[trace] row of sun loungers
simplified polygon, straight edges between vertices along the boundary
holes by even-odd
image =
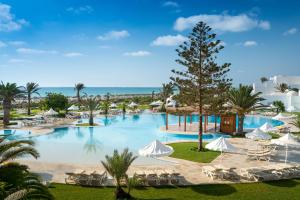
[[[86,174],[85,171],[80,172],[82,173],[67,173],[65,174],[69,176],[65,179],[66,184],[74,184],[84,186],[104,186],[105,183],[107,179],[107,172],[99,173],[94,172],[89,174]]]
[[[148,186],[169,185],[179,185],[183,184],[184,180],[184,177],[180,175],[181,174],[173,171],[158,170],[160,171],[147,172],[149,173],[142,172],[138,172],[134,174],[134,177],[136,177],[141,186]]]
[[[173,171],[151,171],[149,172],[138,172],[133,175],[137,180],[139,185],[142,186],[149,186],[170,185],[179,185],[183,184],[184,178],[184,177],[180,175],[180,174]],[[66,184],[74,184],[84,186],[103,186],[107,185],[107,181],[113,179],[107,176],[107,172],[100,173],[100,174],[95,172],[88,174],[84,171],[83,171],[79,173],[66,173],[67,177],[68,176],[65,180]],[[126,185],[126,181],[125,179],[121,181],[121,185]]]
[[[224,180],[237,181],[243,179],[249,181],[265,181],[285,179],[298,178],[300,177],[300,165],[275,164],[261,167],[242,168],[238,170],[234,168],[228,168],[213,166],[205,166],[202,168],[202,172],[213,180],[217,179]]]

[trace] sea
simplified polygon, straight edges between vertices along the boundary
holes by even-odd
[[[81,94],[85,93],[90,96],[91,95],[95,96],[100,95],[102,96],[108,93],[112,95],[127,95],[146,94],[150,94],[154,91],[155,94],[159,93],[161,88],[159,87],[87,87],[82,90]],[[41,87],[39,91],[40,97],[44,97],[49,93],[60,93],[66,96],[71,97],[76,96],[76,92],[74,88],[75,87]]]

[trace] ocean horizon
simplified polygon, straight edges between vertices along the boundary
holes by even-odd
[[[134,94],[132,95],[139,94],[152,94],[152,92],[159,93],[161,88],[159,87],[87,87],[82,90],[82,94],[86,93],[87,95],[91,95],[95,96],[97,95],[101,95],[101,96],[106,94],[109,93],[112,95],[117,95]],[[48,93],[60,93],[64,95],[69,97],[76,96],[76,92],[74,88],[75,87],[40,87],[39,93],[41,97],[45,97]],[[39,95],[34,95],[37,96]]]

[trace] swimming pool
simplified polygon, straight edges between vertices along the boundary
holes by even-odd
[[[159,128],[165,124],[165,114],[141,114],[139,115],[122,115],[110,117],[96,118],[94,122],[104,125],[97,127],[76,127],[58,128],[51,134],[32,138],[37,142],[37,148],[41,155],[39,160],[51,162],[58,162],[90,164],[100,163],[100,160],[103,160],[106,154],[111,154],[114,149],[122,150],[127,147],[137,155],[138,150],[154,140],[157,139],[163,142],[167,142],[179,140],[197,140],[198,136],[196,135],[189,135],[171,134],[160,131]],[[260,117],[247,117],[245,121],[245,128],[253,128],[261,126],[266,122],[270,122],[274,125],[280,125],[282,122]],[[207,141],[215,139],[221,136],[221,134],[204,134],[203,139]],[[170,115],[169,118],[169,123],[174,124],[178,122],[178,117]],[[137,162],[142,163],[152,160],[147,158],[141,158]],[[193,116],[193,121],[197,121],[197,116]],[[208,121],[214,121],[211,116]]]
[[[19,139],[30,136],[31,132],[26,130],[18,130],[10,129],[6,129],[4,130],[0,130],[0,135],[8,136],[7,137],[6,139],[10,140],[14,140]]]

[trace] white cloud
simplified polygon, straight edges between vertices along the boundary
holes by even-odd
[[[70,12],[74,14],[88,13],[89,14],[93,12],[95,10],[89,5],[84,5],[86,6],[74,7],[70,7],[65,10],[69,12]]]
[[[0,41],[0,48],[8,46],[5,44],[7,43],[5,43],[2,41]]]
[[[271,28],[269,21],[259,20],[251,17],[245,14],[235,15],[222,14],[218,15],[213,15],[203,14],[201,15],[196,15],[188,17],[187,18],[181,17],[177,19],[174,25],[174,29],[178,31],[184,31],[184,30],[192,28],[195,24],[201,21],[202,21],[206,22],[209,26],[216,30],[223,32],[241,32],[250,30],[255,28],[259,28],[265,30],[267,30]]]
[[[160,36],[155,39],[152,43],[151,45],[156,46],[175,46],[180,44],[187,40],[188,38],[183,36],[179,34],[175,35],[172,35]]]
[[[126,52],[122,55],[127,56],[140,57],[145,56],[149,56],[151,53],[147,51],[139,50],[141,51],[130,52]]]
[[[26,63],[30,62],[30,61],[22,59],[17,59],[11,58],[13,59],[8,60],[8,63]]]
[[[83,56],[83,54],[78,52],[68,52],[70,53],[65,53],[64,56],[67,57],[78,57]]]
[[[177,2],[173,1],[167,1],[163,3],[163,6],[168,7],[179,7],[179,4]]]
[[[21,29],[22,27],[23,26],[28,24],[28,22],[24,19],[15,19],[14,13],[13,15],[11,12],[11,6],[9,5],[0,3],[0,31],[5,32],[16,31]]]
[[[111,31],[103,35],[101,35],[97,36],[97,39],[100,40],[116,40],[128,37],[129,36],[130,36],[129,32],[126,30],[122,30],[120,31]]]
[[[43,50],[39,49],[23,48],[19,48],[16,50],[18,53],[25,54],[57,54],[58,52],[54,50]]]
[[[24,41],[10,41],[8,42],[10,45],[17,46],[21,46],[26,44],[26,42]]]
[[[256,45],[258,45],[256,41],[246,41],[242,44],[246,47],[258,46]]]
[[[292,28],[288,30],[283,33],[284,36],[296,34],[298,32],[297,28]]]

